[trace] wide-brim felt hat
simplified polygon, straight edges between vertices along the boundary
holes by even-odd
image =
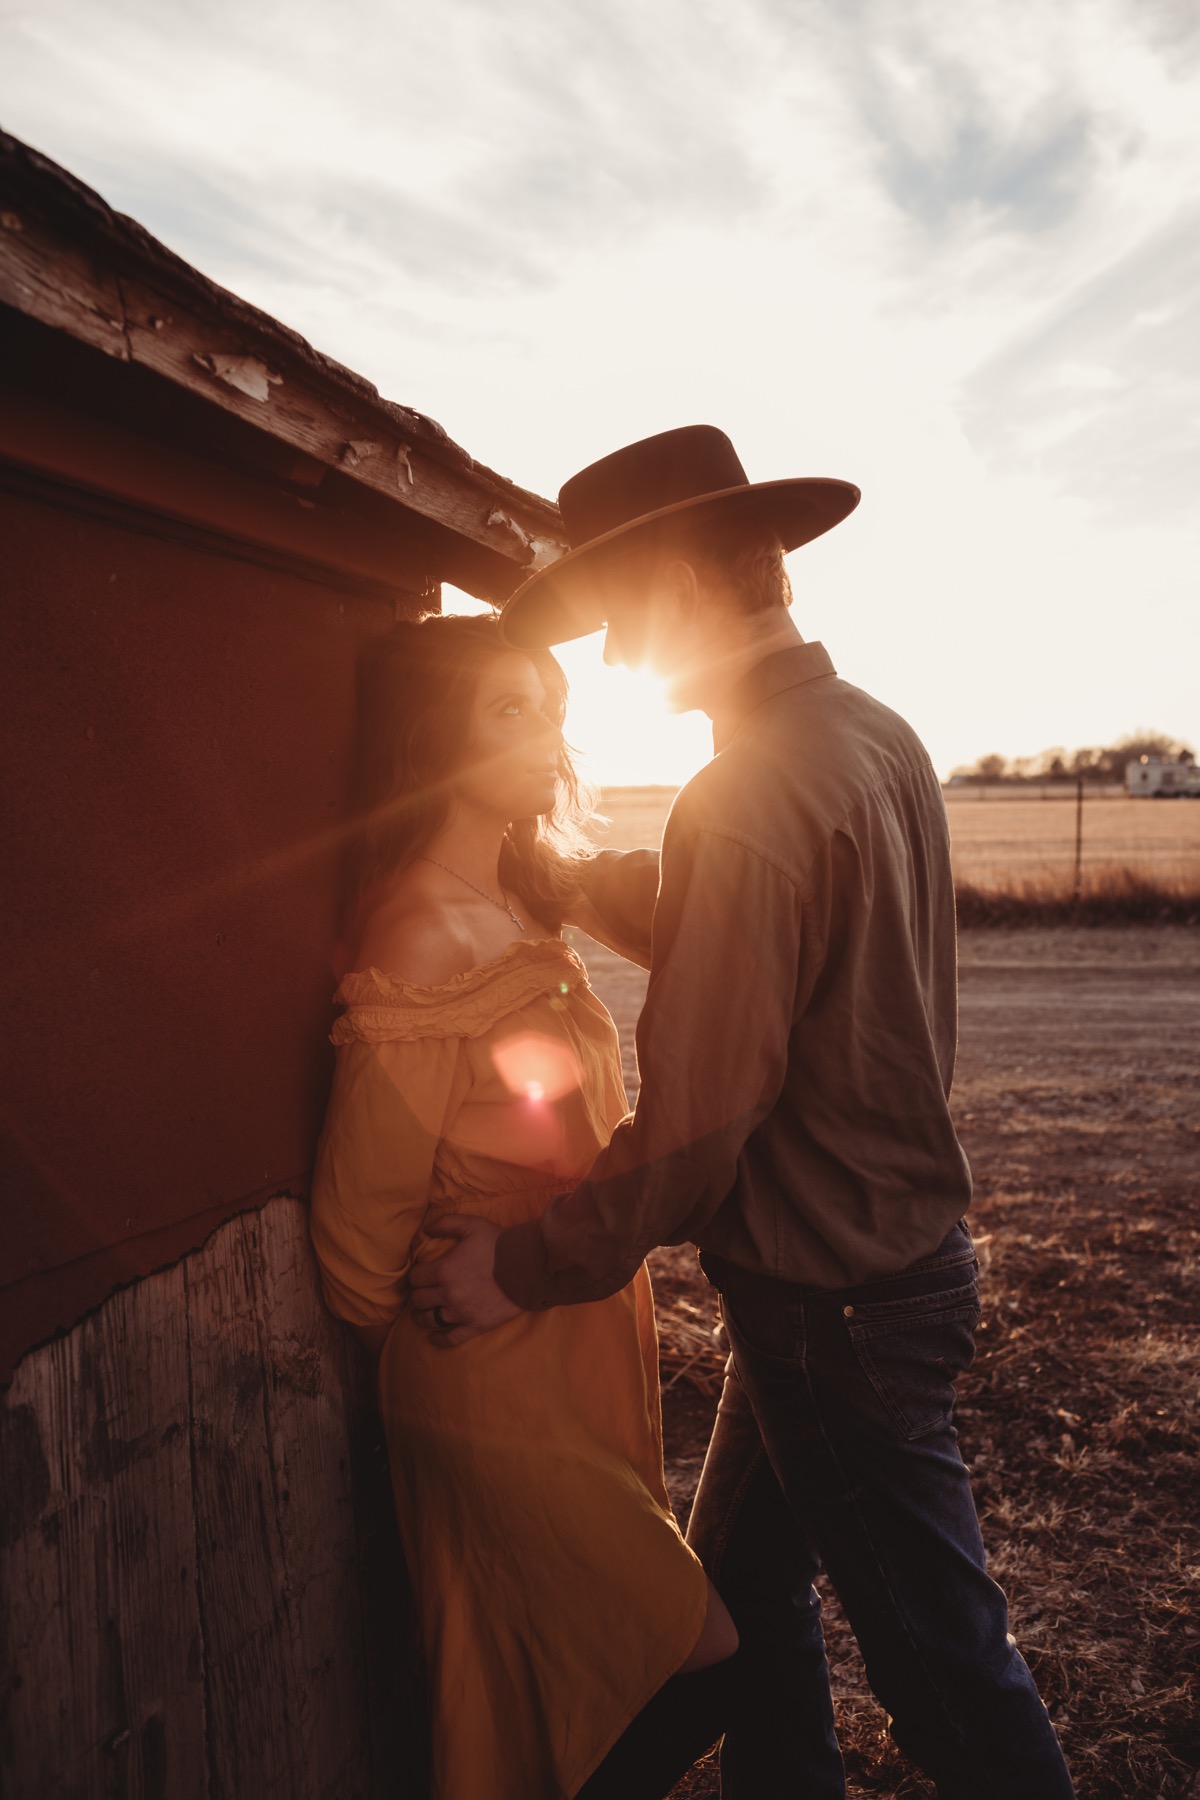
[[[589,634],[605,624],[622,558],[653,544],[673,520],[690,513],[699,522],[742,519],[773,530],[788,553],[840,523],[860,501],[857,486],[832,478],[793,478],[750,484],[730,438],[713,426],[697,425],[665,432],[625,447],[587,467],[566,482],[557,497],[570,549],[558,560],[532,575],[503,607],[504,636],[516,647],[544,647]]]

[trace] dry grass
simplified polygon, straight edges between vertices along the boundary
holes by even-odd
[[[1073,900],[1073,808],[1060,802],[973,802],[971,818],[950,798],[961,912],[982,925],[1095,925],[1094,931],[988,930],[962,938],[964,1048],[955,1085],[956,1115],[977,1179],[971,1224],[989,1252],[978,1360],[961,1384],[960,1427],[995,1573],[1010,1595],[1014,1631],[1052,1711],[1083,1800],[1200,1800],[1200,1304],[1200,1136],[1196,924],[1200,922],[1200,805],[1113,800],[1085,805],[1084,895]],[[681,1510],[690,1503],[711,1421],[723,1358],[711,1337],[712,1300],[687,1250],[670,1250],[654,1256],[671,1477]],[[846,1625],[832,1600],[825,1613],[832,1677],[851,1796],[906,1800],[931,1793],[893,1748]],[[638,790],[626,812],[615,794],[605,796],[617,844],[654,842],[671,795]],[[642,989],[619,975],[604,995],[628,1035]],[[711,1757],[677,1789],[678,1800],[712,1800],[720,1789]]]
[[[1081,894],[1075,896],[1075,808],[1072,797],[1029,798],[1016,789],[972,790],[947,794],[960,926],[1200,923],[1200,802],[1133,800],[1109,789],[1091,790],[1084,804]],[[675,789],[661,787],[607,789],[601,799],[606,823],[594,831],[598,841],[614,849],[658,844]]]
[[[1072,796],[1043,800],[1014,797],[1011,790],[999,790],[987,798],[968,797],[951,790],[946,797],[956,880],[988,890],[1015,882],[1072,879],[1075,861],[1076,810]],[[1184,800],[1158,802],[1101,790],[1085,798],[1082,822],[1082,857],[1084,876],[1101,882],[1116,868],[1169,887],[1182,883],[1200,890],[1200,804]]]
[[[974,881],[959,879],[956,883],[956,905],[959,928],[1044,925],[1095,926],[1115,924],[1200,924],[1200,875],[1159,876],[1119,864],[1094,864],[1083,868],[1079,894],[1074,891],[1073,869],[1060,870],[1022,877],[1007,873]]]
[[[1200,1527],[1195,1506],[1200,1484],[1200,1350],[1194,1297],[1200,1236],[1193,1195],[1145,1192],[1131,1211],[1111,1206],[1111,1189],[1090,1204],[1077,1193],[1067,1209],[1049,1204],[1046,1194],[994,1192],[979,1210],[991,1226],[992,1270],[987,1326],[977,1366],[963,1384],[960,1425],[996,1575],[1009,1593],[1018,1636],[1064,1738],[1081,1794],[1099,1800],[1191,1793],[1200,1767]]]
[[[1200,1349],[1194,1295],[1200,1260],[1200,1227],[1187,1195],[1143,1197],[1145,1209],[1132,1221],[1108,1207],[1059,1209],[1048,1228],[1046,1195],[993,1193],[977,1212],[985,1257],[987,1310],[975,1368],[962,1381],[958,1419],[995,1575],[1009,1594],[1014,1629],[1063,1740],[1081,1800],[1178,1800],[1200,1793],[1200,1416]],[[852,1639],[833,1597],[826,1594],[826,1624],[839,1727],[851,1795],[902,1800],[933,1792],[892,1747],[883,1713],[868,1691]],[[690,1383],[712,1403],[722,1359],[711,1337],[711,1303],[682,1263],[655,1275],[668,1412],[671,1380]],[[720,1791],[711,1759],[676,1791],[697,1800]]]
[[[963,1042],[954,1094],[956,1119],[977,1178],[971,1221],[982,1249],[984,1314],[975,1366],[961,1382],[958,1422],[994,1571],[1010,1597],[1014,1630],[1058,1726],[1082,1800],[1200,1800],[1200,1108],[1200,943],[1193,927],[964,933]],[[687,1505],[709,1427],[721,1356],[705,1339],[713,1305],[684,1249],[654,1258],[665,1376],[664,1410],[674,1490]],[[896,1753],[835,1600],[825,1611],[832,1681],[851,1794],[861,1800],[914,1800],[931,1792]],[[710,1759],[678,1789],[679,1800],[715,1800],[719,1780]]]

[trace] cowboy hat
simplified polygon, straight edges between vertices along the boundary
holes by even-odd
[[[531,576],[506,603],[501,616],[507,641],[524,648],[542,647],[589,634],[605,624],[614,587],[601,579],[622,556],[651,544],[665,523],[688,513],[705,522],[717,517],[743,518],[776,531],[786,553],[815,538],[843,520],[859,502],[859,488],[837,479],[797,478],[750,484],[730,439],[715,427],[700,424],[668,431],[624,447],[572,476],[559,492],[559,506],[570,548],[560,559]]]

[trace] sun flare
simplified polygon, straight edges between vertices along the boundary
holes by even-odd
[[[702,713],[677,714],[668,705],[663,682],[647,670],[605,666],[603,659],[604,631],[557,647],[555,653],[568,679],[570,694],[565,732],[585,778],[599,787],[658,785],[678,787],[688,780],[712,755],[711,724]],[[443,609],[448,612],[478,613],[490,610],[485,604],[447,585],[443,590]]]

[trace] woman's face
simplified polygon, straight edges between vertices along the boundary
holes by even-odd
[[[562,733],[543,710],[549,697],[533,661],[519,651],[508,651],[490,660],[479,677],[471,710],[467,749],[453,781],[455,792],[466,802],[507,822],[548,812],[554,807]]]

